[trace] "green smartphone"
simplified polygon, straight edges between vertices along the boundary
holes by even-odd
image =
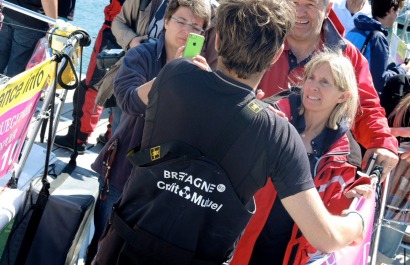
[[[205,40],[204,36],[197,34],[193,33],[189,33],[186,43],[184,51],[182,56],[186,58],[192,58],[200,54]]]

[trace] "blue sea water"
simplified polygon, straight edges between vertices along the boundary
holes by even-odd
[[[104,20],[104,7],[111,2],[108,0],[103,1],[101,0],[77,0],[75,10],[74,16],[74,20],[69,22],[70,23],[75,26],[77,26],[87,31],[91,37],[92,41],[90,46],[84,48],[83,53],[83,60],[82,73],[85,74],[88,66],[94,43],[99,31],[103,24]]]

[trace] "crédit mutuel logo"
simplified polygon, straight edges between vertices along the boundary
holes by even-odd
[[[163,178],[168,181],[158,181],[157,186],[159,189],[168,191],[184,198],[201,207],[206,207],[217,212],[223,207],[223,204],[218,202],[213,201],[205,194],[210,194],[214,192],[223,192],[226,190],[226,186],[222,184],[215,185],[217,184],[210,183],[200,178],[196,178],[184,172],[175,172],[164,170]],[[202,191],[204,195],[200,194],[193,189]]]

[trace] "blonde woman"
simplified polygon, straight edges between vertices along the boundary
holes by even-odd
[[[295,126],[303,141],[310,163],[311,173],[314,178],[314,182],[325,205],[332,214],[341,215],[343,210],[348,208],[354,196],[362,195],[368,198],[371,194],[371,185],[357,185],[370,182],[364,178],[356,182],[357,165],[361,165],[361,158],[360,149],[349,133],[358,108],[358,90],[354,70],[349,59],[340,54],[330,51],[325,51],[314,56],[306,66],[306,70],[302,80],[301,94],[293,94],[278,102],[279,107],[286,115],[290,123]],[[305,237],[300,235],[300,231],[286,212],[278,199],[273,197],[272,193],[266,188],[255,197],[259,210],[248,225],[235,253],[233,265],[244,264],[249,260],[249,264],[304,264],[309,261],[309,256],[319,252],[309,244]],[[290,243],[286,246],[277,243],[285,239]],[[267,208],[261,209],[265,206],[271,202],[271,209]],[[294,257],[291,252],[297,249],[297,253]],[[249,238],[258,238],[253,243]],[[260,235],[251,234],[260,231]],[[356,161],[351,161],[354,156]]]

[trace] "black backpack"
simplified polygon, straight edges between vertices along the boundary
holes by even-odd
[[[240,236],[255,210],[254,200],[244,205],[238,197],[223,169],[218,164],[242,131],[267,105],[252,97],[227,125],[225,131],[209,153],[204,155],[196,148],[185,143],[176,141],[135,152],[131,151],[128,156],[134,166],[129,179],[124,188],[122,198],[114,207],[110,220],[99,243],[99,249],[93,264],[178,264],[219,265],[230,259]]]

